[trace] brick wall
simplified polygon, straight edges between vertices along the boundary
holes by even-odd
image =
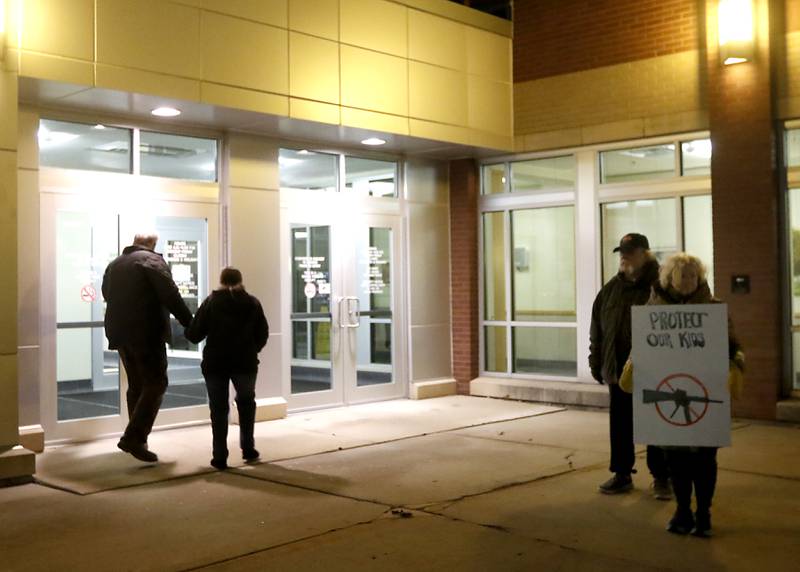
[[[776,134],[774,130],[770,70],[770,45],[763,40],[753,61],[735,66],[721,66],[713,30],[709,35],[707,64],[709,115],[714,152],[712,159],[712,180],[714,263],[717,292],[729,305],[730,314],[747,356],[748,370],[744,396],[734,407],[735,414],[747,417],[773,418],[782,380],[782,317],[780,256],[778,226],[779,196],[775,163]],[[732,294],[729,288],[733,274],[748,274],[751,280],[751,294]],[[716,0],[707,0],[706,7],[710,18],[716,18]],[[755,3],[765,9],[766,0]]]
[[[693,0],[519,0],[514,3],[514,82],[520,82],[698,49],[698,2]]]
[[[470,381],[478,376],[479,367],[478,272],[478,219],[479,177],[478,166],[474,160],[466,159],[450,162],[451,279],[452,289],[451,301],[452,315],[452,346],[453,374],[458,384],[459,393],[468,394]]]

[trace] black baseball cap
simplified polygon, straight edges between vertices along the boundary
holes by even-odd
[[[650,249],[649,241],[645,235],[634,233],[630,233],[623,236],[620,241],[619,246],[614,249],[613,252],[631,252],[638,248],[642,248],[646,250]]]

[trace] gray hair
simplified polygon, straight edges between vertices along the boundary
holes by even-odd
[[[684,269],[688,267],[693,267],[697,273],[699,285],[707,281],[707,273],[706,268],[702,261],[697,257],[684,252],[680,252],[673,255],[661,266],[659,282],[662,288],[667,289],[671,284],[675,285],[680,283]]]
[[[133,241],[133,245],[147,248],[154,249],[157,243],[158,239],[158,235],[154,233],[145,233],[139,234],[137,233],[134,237]]]

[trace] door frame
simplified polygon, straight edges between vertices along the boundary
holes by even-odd
[[[404,210],[400,200],[396,198],[350,196],[343,192],[292,189],[280,191],[281,313],[282,335],[283,370],[281,374],[283,395],[291,411],[311,410],[404,397],[408,396],[408,353],[407,346],[405,266],[406,262]],[[351,336],[351,330],[340,327],[343,310],[340,298],[347,288],[352,289],[356,278],[355,243],[347,229],[372,220],[388,222],[393,230],[392,275],[393,318],[392,356],[394,380],[391,384],[360,388],[356,384],[355,356],[345,356],[344,351],[354,345],[345,342],[344,335]],[[332,385],[330,390],[296,395],[291,394],[292,330],[291,312],[292,294],[292,262],[290,236],[290,224],[303,224],[329,226],[331,230],[330,249],[330,270],[333,277],[331,299],[331,351]]]
[[[218,275],[221,262],[219,184],[122,174],[52,168],[41,168],[40,173],[40,273],[41,281],[40,344],[40,403],[41,423],[49,444],[74,441],[83,441],[119,435],[124,431],[128,418],[125,397],[127,379],[121,361],[119,372],[120,414],[103,417],[58,421],[56,331],[56,218],[58,210],[68,210],[123,215],[176,216],[207,219],[206,231],[208,262],[203,269],[209,289]],[[154,430],[208,423],[208,410],[206,405],[174,409],[166,409],[159,412]],[[132,239],[122,234],[126,227],[125,218],[120,218],[120,250]]]

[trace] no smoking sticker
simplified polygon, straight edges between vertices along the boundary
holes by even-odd
[[[308,282],[305,286],[304,290],[305,296],[308,298],[314,298],[317,292],[317,288],[313,282]]]
[[[96,292],[95,288],[91,285],[86,285],[81,288],[80,294],[81,300],[85,302],[90,303],[96,300]]]

